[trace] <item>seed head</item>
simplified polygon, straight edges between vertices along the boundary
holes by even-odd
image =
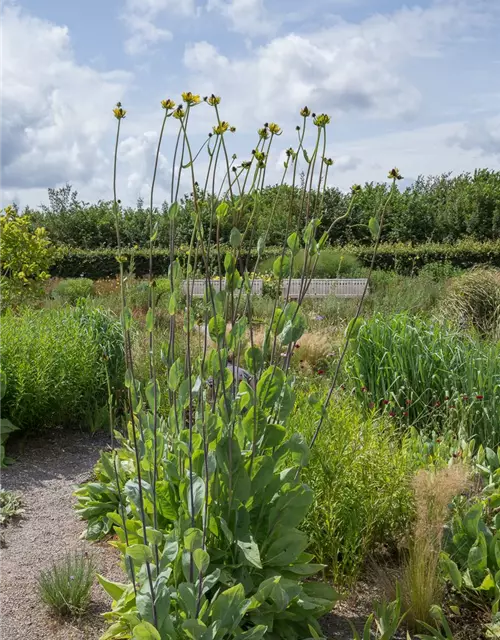
[[[221,135],[226,132],[229,128],[229,123],[225,121],[221,121],[218,125],[213,127],[213,132],[217,135]]]
[[[323,161],[326,166],[332,166],[334,164],[334,160],[330,158],[327,158],[323,157]]]
[[[196,95],[191,92],[183,92],[182,95],[182,99],[189,105],[193,105],[197,104],[201,102],[201,99],[199,95]]]
[[[234,133],[236,131],[236,127],[235,126],[231,126],[229,130],[230,130],[231,133]]]
[[[403,178],[398,168],[394,167],[396,168],[391,169],[388,174],[388,178],[394,180],[402,180]]]
[[[116,119],[120,120],[125,118],[127,112],[122,107],[121,102],[116,103],[116,107],[113,111],[114,115]]]
[[[167,100],[162,100],[161,103],[162,108],[166,110],[171,110],[175,108],[175,106],[176,106],[174,101],[170,99],[165,99]]]
[[[317,127],[321,127],[322,128],[329,124],[331,120],[330,116],[326,114],[320,114],[314,118],[314,123]]]
[[[357,184],[353,184],[355,185],[352,185],[351,190],[352,195],[355,195],[361,192],[362,188],[361,185]]]
[[[258,130],[259,138],[262,139],[267,139],[269,136],[269,132],[266,126]]]

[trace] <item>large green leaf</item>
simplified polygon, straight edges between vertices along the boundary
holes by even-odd
[[[212,621],[218,621],[221,628],[231,631],[238,625],[245,612],[245,591],[243,585],[240,583],[219,594],[210,607],[210,612]]]
[[[237,545],[241,550],[245,558],[249,564],[257,568],[262,568],[262,565],[260,555],[259,548],[257,544],[250,534],[247,539],[243,540],[237,540]]]
[[[262,407],[267,408],[272,408],[278,399],[282,391],[285,380],[285,374],[278,366],[270,366],[262,375],[257,385],[257,396]]]
[[[307,320],[302,310],[296,301],[291,301],[286,306],[284,310],[284,320],[283,327],[279,336],[281,343],[286,346],[300,339],[304,332],[307,326]]]
[[[134,627],[133,632],[133,640],[161,640],[161,637],[159,633],[151,623],[144,621],[138,625]]]

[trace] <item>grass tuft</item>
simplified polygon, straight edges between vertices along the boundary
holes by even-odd
[[[82,615],[89,606],[91,589],[95,576],[95,566],[92,558],[82,553],[67,553],[59,562],[54,563],[50,569],[41,572],[39,579],[39,590],[41,598],[50,608],[53,612],[61,616],[77,617]]]

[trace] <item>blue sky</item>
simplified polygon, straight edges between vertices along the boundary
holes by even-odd
[[[352,183],[385,179],[388,169],[396,164],[410,181],[420,174],[471,171],[478,166],[500,169],[500,3],[496,0],[421,0],[409,5],[396,0],[140,0],[69,2],[65,0],[13,0],[2,3],[2,205],[14,200],[23,205],[36,205],[46,200],[47,188],[72,183],[84,200],[110,199],[114,122],[110,110],[118,99],[128,109],[120,149],[119,186],[121,199],[129,204],[148,193],[156,139],[162,116],[159,100],[169,97],[178,101],[182,91],[222,95],[221,114],[238,130],[230,140],[230,150],[244,160],[255,145],[255,130],[266,121],[278,121],[284,131],[267,166],[270,183],[280,179],[283,150],[294,143],[299,110],[304,104],[332,116],[327,154],[335,159],[329,182],[346,190]],[[159,201],[166,197],[175,128],[171,120],[162,150],[157,195]],[[213,124],[214,112],[202,104],[195,113],[192,134],[201,141]]]

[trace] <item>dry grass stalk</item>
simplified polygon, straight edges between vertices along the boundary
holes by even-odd
[[[414,492],[416,516],[408,550],[408,555],[402,571],[402,591],[404,604],[407,611],[409,626],[416,627],[418,620],[429,621],[429,610],[432,604],[440,604],[442,596],[442,584],[439,574],[439,561],[442,544],[443,528],[449,516],[449,505],[453,498],[464,490],[469,485],[469,469],[463,464],[456,464],[450,467],[433,471],[421,470],[414,479]]]

